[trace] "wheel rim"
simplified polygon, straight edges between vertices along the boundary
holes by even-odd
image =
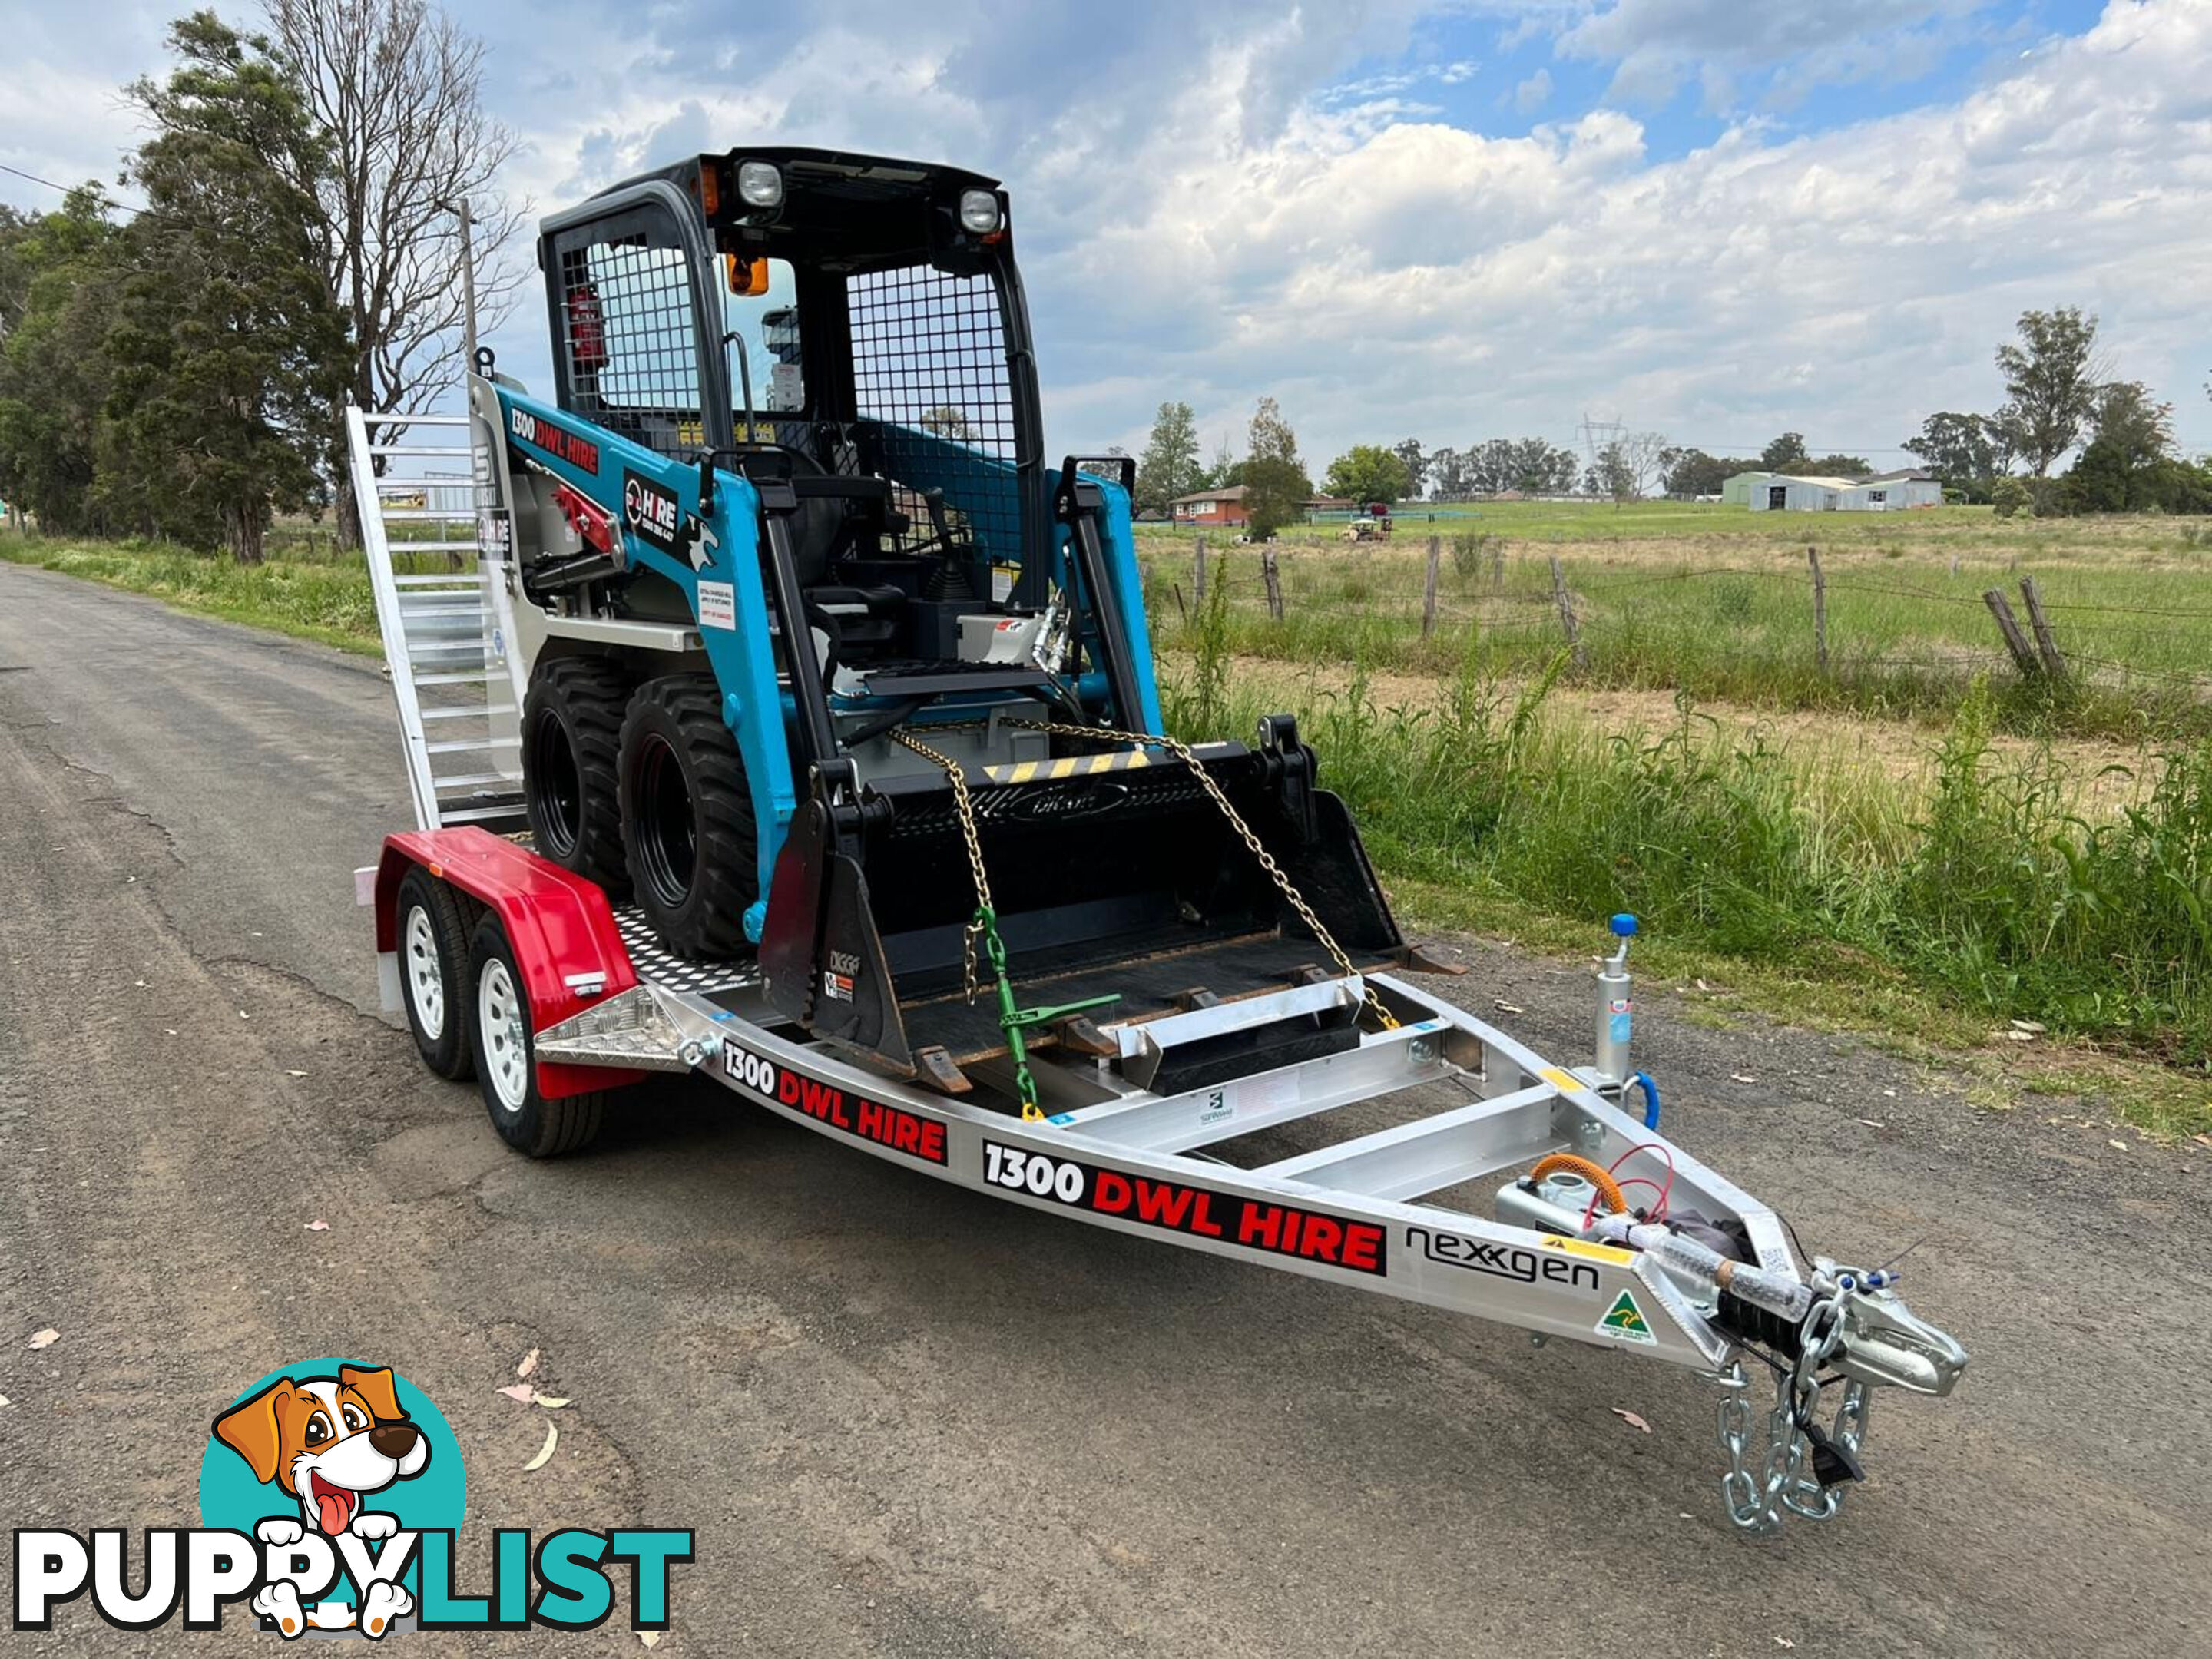
[[[581,832],[582,789],[580,768],[567,733],[556,719],[544,714],[532,731],[529,773],[545,852],[557,859],[568,857],[578,846]]]
[[[484,963],[478,983],[478,1027],[483,1037],[484,1069],[500,1107],[508,1113],[519,1112],[526,1100],[529,1079],[528,1037],[514,981],[505,963],[495,957]]]
[[[444,1036],[446,1001],[442,965],[433,924],[425,908],[418,904],[410,909],[404,929],[404,966],[412,1008],[422,1035],[434,1042]]]
[[[678,908],[690,895],[696,860],[696,823],[691,795],[679,759],[665,738],[655,733],[645,736],[639,760],[637,834],[644,879],[656,898],[665,908]]]

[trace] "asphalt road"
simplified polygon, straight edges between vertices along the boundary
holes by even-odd
[[[720,1654],[1518,1653],[2057,1655],[2212,1652],[2204,1539],[2212,1523],[2212,1279],[2200,1217],[2205,1155],[2154,1148],[2042,1097],[2002,1115],[1972,1109],[1926,1070],[1857,1042],[1783,1029],[1704,1030],[1648,998],[1638,1056],[1667,1085],[1669,1133],[1786,1211],[1811,1246],[1875,1261],[1916,1240],[1908,1289],[1973,1351],[1968,1378],[1948,1402],[1881,1399],[1869,1480],[1836,1523],[1754,1543],[1719,1514],[1712,1389],[1680,1372],[1114,1235],[950,1190],[683,1082],[641,1091],[592,1153],[535,1164],[502,1149],[472,1089],[434,1080],[374,1007],[374,957],[349,877],[406,813],[387,690],[370,665],[0,563],[0,1526],[198,1525],[197,1474],[212,1411],[282,1361],[338,1352],[390,1362],[437,1400],[467,1449],[471,1525],[684,1524],[698,1530],[664,1650]],[[1567,1060],[1582,1057],[1589,995],[1583,970],[1474,946],[1468,1005],[1525,1006],[1511,1023]],[[79,1602],[9,1651],[173,1651],[240,1638],[112,1632]],[[533,1346],[547,1391],[570,1398],[555,1461],[528,1474],[544,1417],[495,1393]],[[637,1651],[614,1627],[478,1639],[532,1652]],[[453,1637],[413,1634],[408,1653],[458,1651]]]

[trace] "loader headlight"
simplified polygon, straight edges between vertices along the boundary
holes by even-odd
[[[773,163],[757,161],[749,161],[740,163],[737,176],[738,192],[742,199],[751,207],[766,210],[781,206],[784,198],[784,184],[779,170]]]
[[[960,222],[966,230],[979,236],[988,235],[998,230],[1001,222],[998,199],[994,192],[983,190],[968,190],[961,195],[959,208]]]

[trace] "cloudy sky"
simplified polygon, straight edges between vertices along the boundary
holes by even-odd
[[[1583,416],[1619,419],[1717,451],[1756,447],[1782,428],[1887,464],[1931,409],[1988,410],[2000,398],[1990,351],[2022,308],[2076,303],[2100,313],[2116,371],[2171,398],[2187,446],[2212,448],[2212,0],[1339,0],[1299,7],[1242,0],[1126,4],[861,0],[712,5],[688,0],[448,0],[489,47],[494,108],[526,142],[508,185],[548,210],[650,164],[753,141],[833,145],[956,161],[1006,180],[1035,312],[1054,450],[1139,444],[1163,397],[1194,404],[1209,452],[1224,434],[1237,447],[1255,396],[1277,396],[1316,465],[1352,442],[1418,436],[1432,447],[1511,433],[1574,442]],[[109,176],[134,131],[112,88],[160,65],[167,5],[103,4],[97,30],[81,8],[0,0],[10,52],[0,88],[0,163],[55,180]],[[543,382],[542,315],[526,314],[498,338],[503,365]],[[54,192],[0,173],[0,200],[50,208]],[[241,21],[252,0],[216,0]]]

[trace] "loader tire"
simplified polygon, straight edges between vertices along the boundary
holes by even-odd
[[[716,960],[750,953],[744,915],[759,896],[757,823],[748,781],[734,737],[721,717],[720,693],[711,676],[680,674],[649,681],[635,691],[623,724],[620,747],[620,804],[623,837],[635,902],[664,944],[681,956]]]
[[[535,1060],[527,989],[497,912],[489,910],[477,925],[468,957],[468,996],[473,1011],[472,1042],[479,1084],[493,1127],[507,1145],[532,1158],[549,1158],[580,1150],[598,1136],[609,1090],[548,1098],[541,1091]]]
[[[632,683],[614,664],[593,658],[563,658],[543,664],[533,675],[522,715],[522,746],[526,811],[538,853],[618,896],[628,880],[618,795],[619,736]]]

